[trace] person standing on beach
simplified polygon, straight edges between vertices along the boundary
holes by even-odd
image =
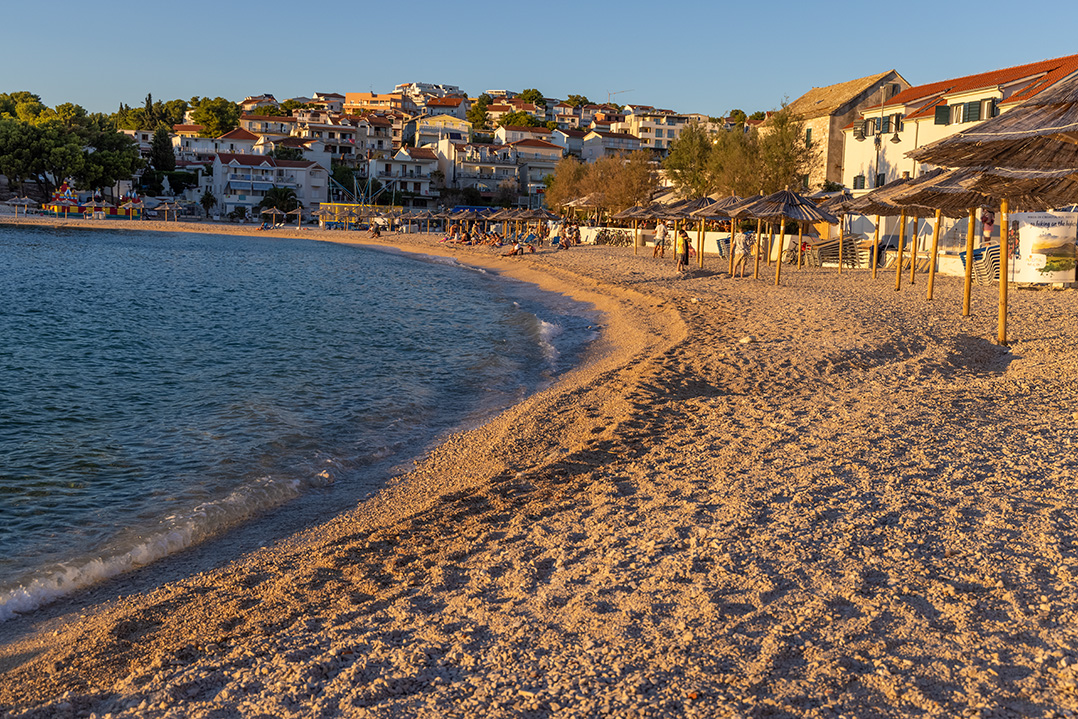
[[[666,234],[667,231],[664,220],[657,223],[655,234],[655,242],[653,250],[653,257],[664,257]]]
[[[678,232],[675,249],[675,253],[678,273],[686,270],[688,265],[688,257],[690,242],[687,232],[682,227]]]
[[[742,278],[744,277],[746,263],[749,253],[749,244],[748,235],[743,232],[736,233],[733,245],[734,259],[734,271],[732,276],[737,275],[739,271]]]

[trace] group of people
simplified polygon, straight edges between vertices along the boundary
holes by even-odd
[[[684,272],[688,267],[690,258],[696,254],[687,231],[683,228],[679,228],[673,242],[673,248],[678,272]],[[655,237],[655,242],[653,250],[653,257],[665,257],[665,250],[667,238],[670,234],[664,221],[660,221],[656,226]]]

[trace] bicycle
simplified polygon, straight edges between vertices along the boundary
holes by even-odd
[[[594,244],[622,247],[628,247],[632,246],[632,238],[629,232],[624,230],[608,228],[602,228],[595,236]]]

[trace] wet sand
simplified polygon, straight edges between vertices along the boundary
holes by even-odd
[[[938,277],[935,301],[924,301],[925,277],[895,293],[893,274],[784,268],[784,284],[727,278],[718,259],[680,277],[671,262],[621,248],[587,247],[505,259],[488,248],[444,247],[427,236],[391,236],[381,242],[408,250],[451,255],[595,304],[606,316],[603,336],[583,366],[480,428],[454,435],[372,499],[296,536],[135,592],[136,575],[0,626],[0,707],[14,716],[249,717],[574,716],[1064,716],[1078,708],[1078,462],[1077,458],[1078,292],[1013,290],[1010,351],[995,345],[996,288],[974,287],[974,316],[961,318],[961,279]],[[288,235],[339,240],[352,235],[303,230]]]

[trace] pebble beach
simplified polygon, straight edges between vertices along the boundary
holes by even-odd
[[[480,427],[450,436],[371,498],[285,540],[267,541],[237,555],[227,537],[105,583],[0,625],[0,717],[923,717],[1064,717],[1078,710],[1078,291],[1012,288],[1008,348],[996,344],[997,287],[974,285],[971,317],[962,317],[962,278],[937,276],[934,300],[925,301],[926,276],[895,291],[893,271],[783,267],[781,287],[774,287],[772,266],[757,280],[727,277],[725,261],[711,255],[685,273],[643,251],[593,245],[507,258],[494,248],[445,246],[437,235],[364,235],[304,229],[267,233],[225,225],[138,222],[138,229],[259,234],[362,243],[455,258],[592,304],[604,314],[602,334],[580,366]],[[71,226],[122,229],[121,222],[71,220]]]

